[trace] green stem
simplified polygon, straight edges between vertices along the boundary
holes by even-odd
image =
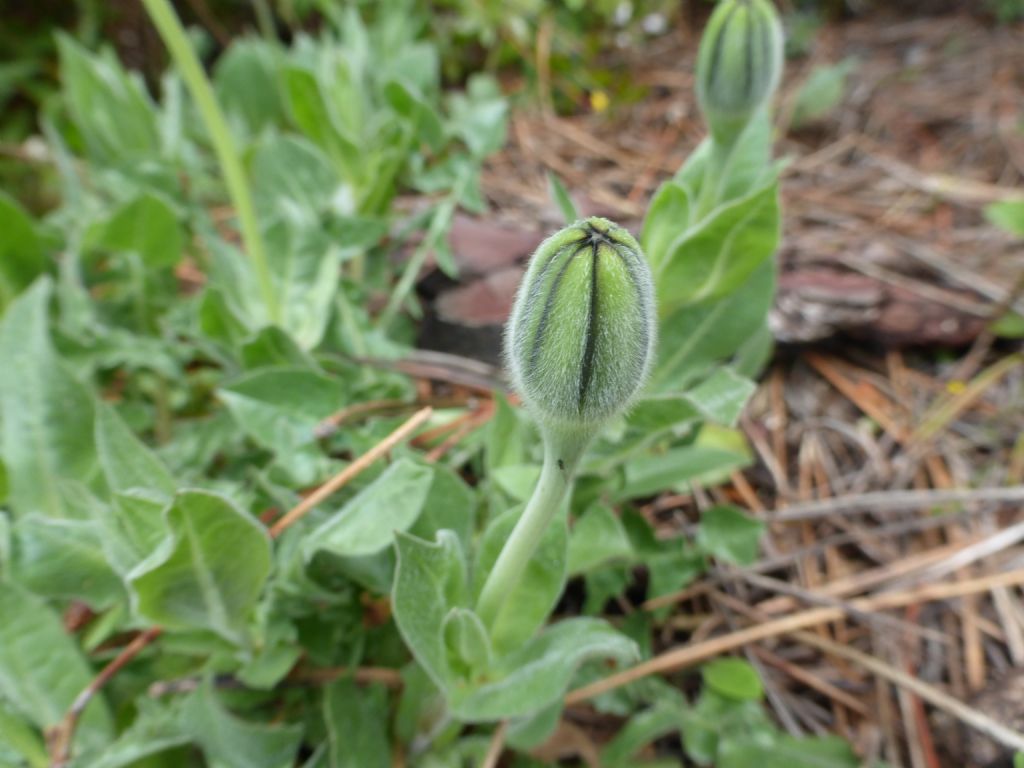
[[[499,555],[481,591],[477,606],[477,612],[486,627],[493,625],[506,599],[516,586],[549,524],[559,509],[572,481],[568,469],[560,469],[555,458],[549,452],[545,459],[538,484],[527,506]]]
[[[204,124],[209,134],[233,205],[238,215],[242,239],[256,275],[262,297],[271,323],[279,324],[281,319],[280,309],[273,283],[264,245],[259,229],[248,181],[226,120],[210,84],[179,20],[168,0],[142,0],[147,12],[172,56],[198,108]]]
[[[501,551],[484,584],[477,602],[477,612],[486,627],[493,626],[506,600],[514,591],[549,525],[561,506],[572,484],[573,474],[593,431],[587,430],[554,436],[550,430],[545,430],[545,457],[538,483],[523,513]]]

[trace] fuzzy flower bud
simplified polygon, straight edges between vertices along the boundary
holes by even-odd
[[[651,273],[638,243],[626,230],[605,219],[592,216],[567,227],[542,242],[532,258],[519,290],[506,331],[506,352],[515,390],[544,423],[590,428],[623,409],[645,380],[653,354],[655,335],[655,310]]]
[[[722,0],[713,13],[702,37],[698,54],[696,87],[698,100],[712,134],[716,140],[727,144],[732,142],[755,112],[770,99],[779,83],[783,66],[783,37],[778,15],[770,0]]]

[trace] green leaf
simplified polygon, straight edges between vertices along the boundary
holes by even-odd
[[[330,166],[329,160],[317,146],[298,136],[271,136],[262,141],[255,151],[252,161],[252,183],[257,205],[264,216],[274,216],[284,218],[294,225],[305,226],[318,226],[320,222],[318,213],[328,208],[339,181]]]
[[[539,747],[551,738],[560,724],[563,707],[562,702],[556,700],[553,704],[526,717],[513,720],[509,723],[507,735],[507,742],[510,747],[521,752],[527,752]]]
[[[489,476],[501,467],[512,465],[520,465],[527,462],[526,436],[527,429],[518,409],[512,407],[502,393],[495,393],[495,413],[487,428],[485,439],[484,457],[486,473]]]
[[[87,481],[94,475],[96,460],[93,444],[93,406],[91,393],[67,371],[54,350],[50,339],[48,315],[52,283],[43,277],[9,306],[0,329],[0,411],[3,462],[6,466],[9,485],[8,500],[15,514],[23,514],[34,511],[57,517],[65,516],[65,506],[60,498],[59,487],[62,478]]]
[[[1024,316],[1014,311],[1009,311],[989,325],[989,331],[998,336],[1004,338],[1017,339],[1024,338]]]
[[[437,532],[443,529],[451,530],[456,533],[465,551],[470,546],[472,536],[475,530],[477,500],[476,493],[454,470],[442,465],[433,465],[433,482],[432,482],[420,516],[410,529],[411,533],[425,540],[433,540]]]
[[[706,218],[673,241],[669,254],[655,276],[660,316],[665,319],[681,308],[698,304],[702,301],[721,297],[735,290],[764,262],[772,257],[778,246],[780,231],[777,181],[742,198],[722,205]]]
[[[1024,200],[1015,200],[998,201],[986,207],[984,211],[985,217],[992,223],[1009,233],[1024,238]]]
[[[421,514],[433,481],[433,469],[402,457],[328,519],[305,537],[302,545],[304,556],[308,562],[317,552],[325,551],[341,557],[355,557],[375,554],[391,545],[396,532],[406,532]]]
[[[182,722],[180,706],[174,705],[168,706],[140,696],[135,703],[139,710],[131,725],[99,754],[89,756],[88,768],[133,768],[141,764],[144,759],[190,743],[192,739]]]
[[[690,199],[684,186],[674,181],[668,181],[659,188],[651,202],[645,217],[641,239],[641,246],[655,274],[671,253],[671,245],[690,225]]]
[[[233,642],[242,642],[246,620],[262,590],[271,568],[270,539],[261,525],[221,496],[204,491],[188,490],[179,493],[163,515],[171,533],[153,554],[135,568],[128,578],[135,593],[138,613],[170,629],[208,629]]]
[[[762,751],[762,756],[768,753],[777,735],[777,731],[768,718],[761,703],[749,700],[737,701],[720,696],[712,690],[705,688],[695,706],[683,710],[680,717],[684,748],[689,757],[702,766],[717,765],[720,744],[731,737],[736,737],[750,744],[758,744]]]
[[[329,748],[329,768],[389,768],[392,764],[387,725],[389,718],[387,691],[382,685],[374,685],[361,689],[350,679],[342,679],[333,683],[324,690],[323,713]]]
[[[47,269],[48,263],[43,241],[35,223],[18,203],[0,190],[0,313],[22,291]]]
[[[420,665],[413,661],[402,669],[401,675],[403,684],[394,719],[394,734],[403,743],[411,743],[415,740],[431,741],[437,737],[440,732],[451,724],[443,694]]]
[[[759,701],[764,697],[764,689],[757,671],[747,662],[738,658],[724,657],[709,662],[702,669],[702,673],[705,684],[717,693],[730,699],[742,701],[744,700]]]
[[[561,512],[551,521],[518,582],[506,599],[490,627],[492,641],[497,655],[520,647],[544,624],[562,592],[566,580],[568,533],[565,513]],[[522,513],[522,508],[509,510],[492,521],[485,531],[479,545],[474,571],[475,594],[479,594],[485,578],[492,568]]]
[[[70,635],[66,633],[58,615],[39,598],[10,583],[0,583],[0,647],[0,696],[38,728],[45,729],[57,724],[63,717],[79,693],[92,681],[93,673]],[[112,736],[111,718],[104,697],[95,697],[85,712],[76,732],[75,745],[82,751],[103,746]]]
[[[384,84],[383,94],[392,108],[410,123],[415,137],[436,152],[441,148],[444,140],[444,130],[440,116],[432,103],[422,94],[414,83],[396,78]]]
[[[315,74],[305,67],[292,66],[285,69],[283,73],[285,99],[294,124],[310,139],[327,152],[335,166],[349,182],[355,180],[365,159],[355,141],[359,137],[343,135],[325,100]],[[355,110],[345,108],[351,106],[340,101],[342,114],[352,114]],[[341,76],[337,82],[344,83],[346,78]]]
[[[588,508],[572,527],[568,548],[568,572],[574,575],[585,573],[615,560],[624,560],[633,556],[633,550],[626,532],[618,518],[610,508],[602,504],[594,504]]]
[[[549,706],[564,695],[578,667],[585,661],[598,659],[626,663],[637,659],[637,648],[632,641],[601,620],[576,617],[554,625],[515,651],[498,660],[491,669],[486,683],[470,689],[458,688],[450,692],[449,701],[453,715],[466,722],[482,722],[527,716]]]
[[[10,750],[20,758],[24,759],[32,768],[45,768],[50,762],[43,739],[31,726],[20,717],[13,712],[0,700],[0,765],[5,757],[4,748]],[[21,766],[20,761],[16,766]]]
[[[651,599],[673,593],[689,585],[707,570],[707,561],[699,551],[678,540],[670,540],[671,546],[666,546],[663,550],[646,555],[642,560],[649,572],[649,584],[646,598]]]
[[[678,731],[680,727],[680,713],[683,702],[673,699],[662,699],[654,702],[652,706],[632,716],[611,741],[606,744],[601,753],[601,764],[607,768],[630,768],[635,764],[634,757],[645,745]]]
[[[748,379],[738,375],[728,367],[722,367],[715,370],[709,377],[686,393],[687,397],[696,407],[706,419],[727,426],[734,426],[751,396],[756,389],[756,384]]]
[[[628,424],[645,438],[652,436],[657,432],[668,429],[679,429],[685,426],[694,424],[701,419],[701,412],[684,393],[659,393],[642,396],[626,415]]]
[[[695,444],[671,449],[662,453],[648,455],[629,461],[624,465],[625,483],[615,494],[615,500],[620,501],[647,496],[669,489],[684,492],[690,488],[690,482],[696,480],[703,484],[717,482],[733,471],[747,465],[750,460],[748,454],[731,448],[710,444],[704,445],[699,441]]]
[[[316,440],[314,429],[319,422],[347,404],[347,391],[344,382],[321,373],[301,368],[283,367],[261,369],[245,375],[220,389],[218,393],[241,428],[263,447],[285,454],[313,445]]]
[[[122,599],[125,595],[121,580],[108,563],[104,553],[103,530],[95,521],[59,519],[30,514],[20,518],[12,528],[12,554],[11,569],[13,578],[37,594],[49,597],[82,600],[95,609],[105,608]]]
[[[536,486],[540,475],[540,467],[532,463],[527,464],[501,466],[490,473],[489,478],[496,486],[506,493],[516,502],[526,502],[531,497]]]
[[[474,158],[481,159],[501,149],[505,143],[507,130],[508,104],[497,81],[490,75],[478,73],[470,76],[465,94],[454,93],[449,98],[449,112],[451,116],[451,129],[466,145]]]
[[[549,170],[547,176],[549,195],[558,207],[563,217],[565,225],[568,226],[580,219],[576,206],[569,193],[559,178]]]
[[[268,126],[284,123],[285,109],[277,76],[280,48],[264,40],[257,39],[235,38],[219,58],[215,67],[213,79],[218,101],[226,113],[239,117],[251,133],[255,133]]]
[[[187,699],[182,718],[189,732],[202,747],[204,753],[211,763],[228,768],[282,768],[293,765],[301,741],[303,730],[302,725],[274,726],[245,721],[228,712],[217,699],[208,680]]]
[[[342,249],[323,229],[316,227],[300,227],[281,221],[269,228],[265,233],[270,266],[284,310],[283,327],[300,347],[307,350],[315,348],[323,337],[340,280],[340,267],[342,260]]]
[[[169,500],[177,488],[177,484],[164,465],[130,430],[111,405],[100,403],[96,407],[95,430],[96,451],[108,485],[114,493],[123,493],[133,489],[144,489]]]
[[[138,254],[148,268],[156,269],[172,267],[180,260],[184,247],[184,232],[171,205],[162,197],[147,191],[119,207],[108,218],[89,229],[86,236],[87,247],[107,250],[113,252],[132,252]]]
[[[815,67],[799,88],[792,108],[791,125],[796,128],[824,118],[842,102],[845,93],[847,78],[856,69],[858,62],[856,58],[850,57],[835,64]]]
[[[105,163],[126,167],[141,159],[150,160],[159,155],[159,140],[155,111],[140,78],[129,74],[110,50],[97,54],[90,53],[70,37],[62,33],[57,37],[63,94],[73,118],[91,154]]]
[[[467,600],[466,567],[461,548],[455,535],[448,531],[440,531],[434,544],[407,534],[398,533],[396,537],[397,562],[392,599],[392,605],[396,622],[403,638],[413,655],[436,685],[444,689],[452,678],[442,627],[451,608],[465,607]]]
[[[772,147],[776,130],[769,110],[766,105],[756,112],[728,152],[723,168],[717,175],[717,194],[716,199],[719,203],[733,201],[746,196],[778,178],[781,164],[772,162]]]
[[[449,666],[461,675],[469,677],[475,670],[482,669],[490,663],[492,655],[491,643],[486,629],[477,614],[467,608],[455,607],[447,615],[442,626],[442,631],[449,658]]]
[[[145,558],[152,554],[168,534],[163,512],[169,501],[169,497],[149,490],[135,489],[116,494],[109,506],[96,501],[92,514],[103,529],[103,543],[108,560],[122,576],[126,575]]]
[[[658,351],[650,389],[677,391],[685,388],[704,373],[712,363],[726,358],[739,350],[747,340],[762,328],[774,298],[775,288],[775,265],[770,259],[758,268],[732,293],[723,297],[684,307],[663,318],[659,325]]]
[[[756,561],[759,550],[760,539],[765,529],[764,523],[748,516],[739,509],[732,506],[717,506],[707,510],[702,514],[696,538],[698,545],[708,553],[725,561],[739,565],[749,565]]]
[[[856,768],[862,764],[860,760],[844,740],[836,736],[809,738],[799,738],[786,735],[780,735],[769,744],[741,737],[723,738],[719,747],[717,768]]]
[[[242,342],[239,349],[239,354],[242,365],[248,370],[256,370],[262,368],[289,367],[317,369],[318,365],[308,353],[300,348],[289,335],[277,326],[268,326],[258,330]]]

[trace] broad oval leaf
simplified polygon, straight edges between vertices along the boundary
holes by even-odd
[[[224,497],[207,491],[187,490],[179,493],[163,514],[170,534],[156,551],[127,576],[134,593],[136,608],[141,615],[169,629],[207,629],[235,643],[244,641],[244,624],[262,590],[271,568],[270,541],[265,529],[250,516],[240,511]]]
[[[492,652],[490,640],[483,624],[478,615],[468,608],[457,607],[452,609],[445,618],[442,629],[445,644],[449,654],[449,662],[452,669],[471,675],[473,671],[485,668],[491,661]]]
[[[756,669],[744,660],[730,657],[723,657],[712,661],[702,667],[702,674],[705,684],[717,693],[730,699],[741,701],[747,700],[758,701],[764,697],[764,688]]]
[[[767,260],[750,275],[733,293],[720,298],[682,307],[675,312],[662,317],[659,324],[658,343],[659,347],[649,389],[655,391],[681,391],[705,374],[713,363],[727,358],[737,352],[747,340],[762,328],[774,298],[776,277],[776,270],[773,260]]]
[[[0,190],[0,311],[46,269],[48,264],[42,239],[35,223],[19,204],[12,198]]]
[[[659,312],[663,319],[680,308],[723,296],[735,290],[761,264],[772,257],[778,246],[780,233],[780,218],[778,204],[778,183],[774,182],[747,196],[722,205],[699,223],[681,235],[672,243],[668,256],[659,266],[655,278]]]
[[[62,719],[77,696],[92,680],[93,673],[71,636],[66,633],[59,616],[41,599],[13,584],[0,582],[0,671],[0,696],[39,728],[44,729],[56,724]],[[83,751],[104,746],[112,735],[112,723],[109,711],[103,697],[99,695],[86,710],[76,732],[76,746]]]
[[[9,483],[8,500],[16,515],[34,511],[60,518],[68,514],[59,492],[60,481],[64,478],[87,482],[95,472],[96,458],[93,442],[93,404],[90,392],[66,370],[51,343],[48,316],[52,282],[44,276],[9,306],[0,326],[0,426],[2,458],[6,468]]]
[[[452,608],[465,607],[467,600],[466,567],[461,548],[455,535],[449,531],[440,531],[435,544],[401,532],[396,536],[397,562],[392,598],[392,606],[399,631],[413,655],[436,685],[445,691],[453,678],[443,634],[444,621]]]
[[[764,523],[749,516],[736,507],[725,505],[711,508],[702,513],[696,539],[697,544],[708,553],[728,562],[740,565],[749,565],[756,560],[759,549],[760,539],[765,529]]]
[[[323,691],[323,714],[330,757],[329,768],[388,768],[392,765],[388,729],[389,716],[387,691],[380,684],[361,689],[350,677],[334,682]]]
[[[89,229],[85,240],[87,247],[102,249],[113,252],[130,252],[138,254],[147,268],[157,269],[170,267],[176,264],[182,255],[185,243],[185,235],[174,210],[164,198],[148,190],[118,208],[107,218]]]
[[[490,671],[487,682],[473,688],[454,689],[448,697],[452,712],[457,718],[469,722],[485,722],[530,715],[552,704],[564,695],[578,667],[586,661],[596,659],[612,660],[625,664],[638,658],[637,644],[602,620],[586,618],[576,618],[561,622],[549,628],[516,651],[500,658]]]
[[[208,680],[188,698],[184,706],[183,721],[188,731],[201,746],[210,763],[227,768],[278,768],[293,765],[302,738],[303,726],[299,724],[284,726],[250,722],[239,718],[228,711],[218,700]]]
[[[99,403],[96,410],[95,427],[95,438],[98,457],[109,487],[114,493],[123,493],[133,489],[143,489],[169,499],[177,489],[177,484],[161,461],[131,431],[111,405]]]
[[[55,598],[80,599],[96,609],[105,608],[124,598],[125,594],[121,579],[108,562],[104,552],[103,527],[96,521],[47,518],[33,513],[19,519],[12,528],[12,546],[11,571],[16,580],[37,594]]]
[[[671,244],[679,236],[688,229],[690,222],[690,199],[686,189],[682,184],[674,181],[668,181],[659,188],[651,202],[644,222],[641,240],[642,249],[650,264],[655,275],[671,252]]]
[[[343,381],[312,370],[294,367],[271,367],[257,370],[233,381],[218,391],[219,397],[224,401],[239,427],[263,447],[282,453],[292,452],[315,443],[315,427],[320,421],[339,409],[346,403],[346,388]]]
[[[433,469],[402,457],[394,463],[370,484],[349,501],[336,513],[306,536],[303,543],[303,554],[307,561],[318,552],[325,551],[341,557],[357,557],[375,554],[390,546],[396,532],[408,530],[421,514],[433,481]]]

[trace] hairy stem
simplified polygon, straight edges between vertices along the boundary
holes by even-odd
[[[507,598],[515,589],[549,525],[561,506],[571,486],[575,469],[592,434],[590,429],[583,433],[553,434],[553,430],[545,430],[545,457],[538,483],[523,513],[501,551],[484,584],[477,603],[477,612],[486,627],[493,626]]]
[[[199,110],[202,120],[209,134],[233,205],[238,216],[242,239],[256,275],[261,295],[271,323],[279,324],[281,319],[280,307],[274,287],[263,241],[259,230],[249,184],[226,120],[210,84],[179,20],[168,0],[142,0],[147,12],[168,49]]]

